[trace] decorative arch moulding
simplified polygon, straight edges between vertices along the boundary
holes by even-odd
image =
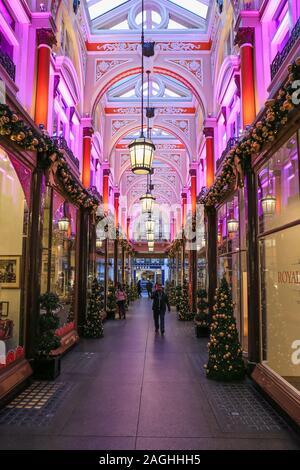
[[[205,116],[206,114],[206,104],[205,95],[203,91],[202,87],[196,87],[188,80],[176,71],[167,68],[155,66],[153,70],[153,73],[165,75],[174,78],[180,82],[184,85],[190,90],[197,100],[200,105],[202,111]],[[100,100],[111,87],[119,81],[128,77],[141,73],[141,67],[139,66],[124,71],[117,74],[103,85],[103,87],[98,91],[96,96],[93,102],[92,111],[91,115],[94,116],[96,111],[97,106]]]
[[[167,52],[190,52],[209,51],[211,50],[212,42],[211,40],[207,41],[170,41],[162,42],[164,41],[159,41],[155,43],[156,50]],[[88,52],[114,52],[118,53],[123,52],[136,52],[140,46],[140,42],[110,42],[104,43],[90,42],[86,41],[86,47]]]

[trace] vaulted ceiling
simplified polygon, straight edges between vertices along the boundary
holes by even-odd
[[[208,105],[206,84],[209,90],[209,54],[214,2],[207,0],[144,0],[145,10],[144,17],[145,41],[155,41],[155,56],[145,59],[144,71],[150,71],[149,75],[145,73],[143,90],[146,107],[148,91],[148,75],[149,82],[150,106],[155,107],[155,117],[149,120],[152,138],[156,146],[154,161],[154,172],[152,179],[157,206],[167,206],[167,212],[171,213],[171,206],[181,206],[181,191],[189,185],[189,172],[190,164],[197,161],[197,135]],[[93,103],[93,117],[98,113],[103,139],[103,152],[110,164],[115,185],[121,193],[121,207],[126,207],[128,216],[132,210],[139,214],[138,202],[141,195],[145,193],[147,182],[146,177],[134,176],[130,170],[128,143],[139,135],[140,131],[142,85],[141,80],[141,50],[140,46],[142,17],[141,10],[142,0],[86,0],[85,17],[88,26],[87,43],[95,62],[95,84],[87,103]]]

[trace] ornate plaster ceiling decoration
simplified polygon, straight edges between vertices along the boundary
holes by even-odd
[[[189,135],[189,121],[187,120],[172,119],[168,119],[163,121],[166,123],[168,123],[176,127],[177,128],[186,135]]]
[[[121,120],[112,120],[111,125],[111,130],[112,136],[116,134],[118,132],[124,127],[130,124],[130,123],[134,123],[136,121],[128,120],[123,120],[119,119]]]
[[[201,59],[171,59],[173,60],[168,60],[168,62],[173,63],[192,73],[200,82],[203,87],[203,60]]]
[[[127,60],[121,60],[117,59],[115,60],[96,60],[96,72],[95,76],[96,82],[100,80],[105,74],[114,69],[118,66],[127,62],[129,61]]]

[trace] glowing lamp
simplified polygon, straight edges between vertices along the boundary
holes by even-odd
[[[101,238],[96,238],[96,248],[101,248],[102,246],[103,242]]]
[[[146,192],[140,199],[140,200],[142,204],[142,213],[150,213],[152,212],[155,199],[155,198],[150,192]]]
[[[148,251],[151,252],[155,251],[154,250],[154,247],[148,247]]]
[[[148,219],[145,224],[146,226],[146,232],[149,233],[154,232],[154,227],[155,223],[154,220]]]
[[[270,194],[267,194],[263,199],[262,197],[261,203],[264,216],[273,216],[275,212],[276,208],[276,198]]]
[[[58,220],[58,226],[59,230],[63,232],[67,232],[69,227],[69,219],[65,216]]]
[[[128,146],[130,155],[131,165],[131,169],[134,174],[142,175],[150,173],[152,166],[153,158],[155,149],[155,145],[151,140],[142,136],[132,141]]]
[[[148,241],[148,248],[154,248],[154,241]]]
[[[153,233],[147,233],[146,235],[148,243],[149,242],[154,242],[154,233],[152,232]]]
[[[229,234],[233,234],[237,232],[238,230],[239,224],[237,220],[233,218],[231,219],[229,219],[227,223],[228,232]]]

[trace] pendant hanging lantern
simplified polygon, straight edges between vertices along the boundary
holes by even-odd
[[[146,235],[148,243],[149,242],[152,242],[150,241],[154,242],[154,233],[147,233]]]
[[[261,203],[264,216],[273,216],[275,212],[276,208],[276,198],[270,194],[267,194],[263,199],[262,197]]]
[[[67,218],[66,207],[66,202],[64,202],[63,205],[63,215],[58,221],[58,227],[61,232],[67,232],[69,228],[70,222],[68,216]]]
[[[59,230],[63,232],[67,232],[69,227],[69,219],[65,216],[58,220],[58,226]]]
[[[153,207],[155,199],[155,197],[150,193],[152,192],[147,191],[140,199],[140,200],[142,204],[142,212],[143,214],[150,213],[153,211]]]
[[[150,173],[152,166],[153,159],[155,148],[155,146],[151,140],[144,137],[143,133],[141,133],[140,137],[136,139],[128,145],[129,151],[130,153],[131,169],[134,174],[141,175]]]
[[[237,232],[238,230],[239,225],[238,221],[234,218],[230,219],[229,219],[227,223],[228,232],[229,234],[233,234]]]
[[[267,176],[268,180],[267,183],[268,183],[267,192],[266,196],[262,198],[261,203],[264,216],[273,216],[276,210],[276,197],[275,197],[271,194],[272,192],[272,180],[270,177],[270,163],[268,163],[268,172]]]
[[[133,173],[138,175],[149,174],[151,171],[155,147],[151,139],[144,136],[144,42],[144,1],[142,1],[142,33],[141,37],[142,53],[141,79],[142,83],[141,90],[141,124],[140,137],[131,142],[128,146],[129,152],[130,153],[131,169]]]
[[[145,224],[146,226],[146,232],[149,233],[154,232],[154,228],[155,222],[150,217],[148,220],[147,219]]]

